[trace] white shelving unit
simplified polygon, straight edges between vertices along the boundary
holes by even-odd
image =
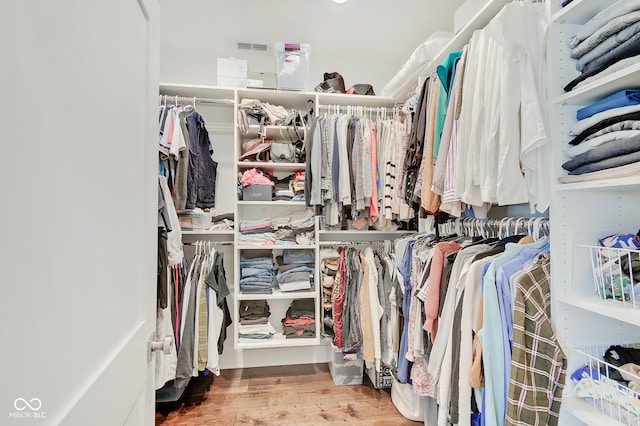
[[[261,168],[282,177],[305,169],[305,163],[270,163],[237,160],[240,155],[242,143],[259,137],[260,125],[250,125],[248,133],[242,134],[237,127],[237,107],[242,99],[254,99],[307,112],[308,101],[313,101],[317,112],[322,105],[359,106],[367,108],[393,108],[395,99],[375,96],[350,95],[307,92],[292,92],[252,89],[236,89],[211,86],[164,82],[160,83],[159,92],[163,95],[199,99],[196,108],[204,118],[214,146],[214,157],[218,163],[217,203],[215,214],[230,212],[235,214],[236,229],[232,231],[183,231],[183,241],[187,243],[202,240],[224,243],[227,277],[232,294],[228,297],[234,323],[220,360],[220,368],[233,368],[329,361],[332,356],[329,345],[320,339],[320,319],[321,301],[318,275],[314,280],[314,287],[307,291],[283,292],[276,288],[271,294],[242,294],[239,287],[240,271],[239,258],[243,251],[292,249],[299,250],[313,250],[316,258],[316,274],[319,274],[318,254],[323,242],[376,241],[395,238],[407,234],[407,231],[382,232],[374,231],[319,231],[319,220],[316,221],[315,238],[313,245],[284,245],[270,246],[239,244],[239,224],[243,219],[254,220],[275,216],[288,211],[299,211],[307,208],[303,201],[244,201],[238,199],[236,182],[239,174],[251,168]],[[268,300],[272,312],[270,320],[276,330],[281,329],[280,320],[293,299],[313,299],[316,307],[316,337],[311,339],[287,339],[281,334],[275,335],[269,342],[251,343],[239,343],[237,330],[239,302],[243,300]],[[264,129],[267,139],[286,141],[295,134],[288,127],[267,125]]]
[[[562,405],[560,424],[618,425],[622,423],[603,413],[586,400],[573,396],[570,374],[584,365],[581,357],[577,355],[575,349],[582,346],[640,343],[640,310],[598,297],[594,290],[594,281],[588,252],[580,249],[580,245],[594,244],[599,238],[615,233],[635,233],[640,225],[635,211],[640,201],[640,176],[602,181],[561,184],[555,178],[564,174],[561,165],[564,161],[563,147],[570,139],[568,128],[576,121],[575,114],[578,109],[624,88],[640,88],[640,66],[633,66],[566,94],[562,88],[578,75],[574,60],[570,58],[567,40],[583,24],[598,13],[613,4],[615,0],[575,0],[565,8],[561,8],[561,0],[552,0],[550,4],[551,24],[548,47],[551,142],[553,147],[552,170],[554,177],[552,206],[550,211],[552,244],[552,282],[553,318],[557,334],[568,360],[566,385]]]
[[[320,302],[316,279],[310,291],[283,292],[275,288],[271,294],[243,294],[239,286],[240,272],[240,258],[242,253],[257,250],[268,250],[272,252],[273,257],[285,250],[311,250],[317,259],[317,246],[292,244],[271,246],[242,244],[237,237],[235,251],[235,269],[237,278],[235,288],[235,304],[233,310],[234,320],[239,322],[239,309],[241,300],[267,300],[271,313],[269,320],[277,333],[269,340],[264,342],[249,343],[239,342],[237,327],[234,334],[234,345],[237,350],[276,348],[288,348],[302,346],[320,346]],[[283,335],[281,320],[286,317],[286,312],[292,301],[298,299],[313,299],[315,308],[315,338],[287,338]],[[256,220],[279,217],[290,212],[300,212],[308,209],[303,201],[250,201],[238,200],[236,204],[236,220],[239,225],[244,220]],[[283,106],[288,109],[295,109],[305,114],[308,108],[308,101],[315,101],[315,94],[309,93],[269,91],[259,90],[237,90],[235,94],[236,106],[244,99],[258,99],[260,102]],[[252,168],[260,169],[273,174],[278,178],[283,178],[296,172],[305,170],[305,163],[283,163],[235,161],[237,175]],[[292,127],[267,125],[265,129],[266,138],[285,143],[296,137]],[[234,150],[236,159],[241,156],[243,143],[259,138],[260,125],[250,125],[247,133],[243,134],[236,128]],[[298,128],[298,134],[304,138],[304,129]]]

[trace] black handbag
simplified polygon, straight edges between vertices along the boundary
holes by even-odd
[[[330,73],[324,73],[324,81],[315,87],[315,92],[338,93],[345,93],[345,86],[343,77],[337,72]]]
[[[365,95],[375,96],[375,93],[371,84],[356,84],[348,89],[346,93],[350,94]]]

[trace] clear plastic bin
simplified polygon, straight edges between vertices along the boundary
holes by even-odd
[[[331,362],[329,362],[329,368],[333,381],[336,386],[355,385],[363,384],[364,362],[361,353],[347,354],[343,354],[342,350],[340,350],[332,346],[333,358]]]

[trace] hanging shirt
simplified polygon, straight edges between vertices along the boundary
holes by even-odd
[[[489,26],[492,35],[505,49],[506,59],[518,65],[507,79],[503,80],[504,84],[511,80],[500,99],[508,101],[519,86],[520,110],[520,156],[532,211],[545,212],[549,206],[551,186],[550,157],[546,104],[546,65],[545,56],[547,31],[549,24],[543,4],[524,2],[515,2],[506,5],[491,22]],[[503,183],[510,185],[517,173],[513,171],[504,177]]]
[[[486,424],[499,426],[504,424],[506,404],[505,378],[505,346],[509,348],[509,338],[505,336],[502,324],[501,309],[496,280],[497,271],[502,265],[515,258],[523,250],[527,248],[539,250],[547,244],[546,238],[528,245],[510,243],[506,245],[504,253],[487,266],[486,272],[483,276],[483,327],[480,332],[483,348],[483,362],[485,378],[485,390],[484,394],[485,408],[482,415],[486,420]]]
[[[517,291],[514,301],[514,336],[510,385],[507,404],[506,418],[509,425],[521,425],[542,424],[557,425],[558,421],[565,378],[566,366],[565,356],[558,342],[551,319],[550,274],[549,257],[542,257],[533,267],[520,276],[516,281]],[[539,357],[540,353],[549,354],[545,357]],[[537,318],[533,322],[530,318]]]

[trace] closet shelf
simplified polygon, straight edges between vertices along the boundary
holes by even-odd
[[[291,244],[289,245],[238,245],[235,247],[239,250],[260,250],[271,249],[275,250],[282,249],[315,249],[316,245],[301,245]]]
[[[634,308],[632,306],[624,305],[619,302],[608,300],[602,300],[596,295],[580,295],[572,294],[558,297],[558,301],[563,304],[579,308],[591,312],[636,326],[640,326],[640,309]]]
[[[295,130],[293,126],[286,126],[268,125],[264,127],[265,134],[267,139],[287,140],[287,141],[291,138],[295,138],[296,136]],[[249,133],[240,135],[244,138],[258,138],[260,127],[259,125],[249,125],[248,132]],[[304,130],[298,125],[298,133],[302,138]]]
[[[602,180],[588,182],[568,183],[563,184],[561,183],[556,183],[554,189],[560,191],[600,190],[608,190],[631,191],[637,191],[638,187],[640,184],[640,176],[631,176],[622,178]]]
[[[562,398],[562,407],[582,422],[590,426],[596,426],[609,425],[613,426],[622,425],[624,424],[607,415],[584,399],[565,394]],[[567,382],[567,386],[571,386],[570,383]]]
[[[159,85],[159,92],[162,94],[173,95],[185,97],[211,98],[222,99],[226,99],[232,101],[234,100],[234,88],[225,88],[217,86],[201,85],[161,82]]]
[[[338,93],[318,93],[318,101],[320,105],[339,105],[344,106],[353,105],[371,107],[386,107],[393,106],[396,99],[378,96],[358,95],[350,95]]]
[[[213,236],[217,235],[222,236],[233,236],[234,234],[234,230],[193,230],[191,231],[182,231],[183,236],[184,235],[192,235],[201,236],[199,235],[208,236]]]
[[[245,201],[239,200],[238,203],[240,205],[283,205],[289,205],[298,206],[305,205],[305,201],[289,201],[283,200],[261,201]]]
[[[286,109],[294,108],[304,112],[308,110],[307,100],[314,100],[316,96],[316,92],[304,92],[282,91],[267,89],[237,89],[238,102],[244,99],[257,99],[263,102],[267,102],[276,105],[286,105]]]
[[[238,294],[238,300],[271,300],[294,299],[314,299],[316,295],[316,292],[314,288],[304,291],[299,291],[283,292],[279,289],[273,289],[273,294],[254,294],[244,293],[240,290]]]
[[[235,234],[233,230],[229,231],[209,231],[203,230],[201,231],[182,231],[182,238],[183,242],[187,243],[204,240],[204,241],[219,242],[224,242],[226,243],[233,242]]]
[[[236,348],[241,349],[254,349],[277,348],[284,347],[307,346],[315,346],[319,345],[319,337],[310,338],[287,339],[283,334],[274,334],[270,340],[264,342],[250,343],[246,343],[236,342]]]
[[[623,89],[636,88],[640,88],[640,63],[638,63],[612,74],[584,87],[572,90],[557,97],[553,101],[555,104],[562,105],[568,104],[573,105],[583,105],[592,103],[610,94]]]
[[[596,14],[611,5],[611,0],[575,0],[565,7],[558,10],[552,16],[552,22],[562,24],[584,24]],[[555,2],[559,5],[561,2]]]
[[[271,170],[276,171],[289,171],[293,172],[298,171],[305,171],[306,163],[285,163],[263,162],[247,162],[241,161],[237,162],[238,168],[242,170],[256,168]]]
[[[393,240],[406,235],[415,234],[416,231],[399,230],[397,231],[373,231],[365,230],[361,231],[355,230],[320,230],[318,233],[318,239],[320,244],[330,244],[336,241],[340,242],[359,241]]]

